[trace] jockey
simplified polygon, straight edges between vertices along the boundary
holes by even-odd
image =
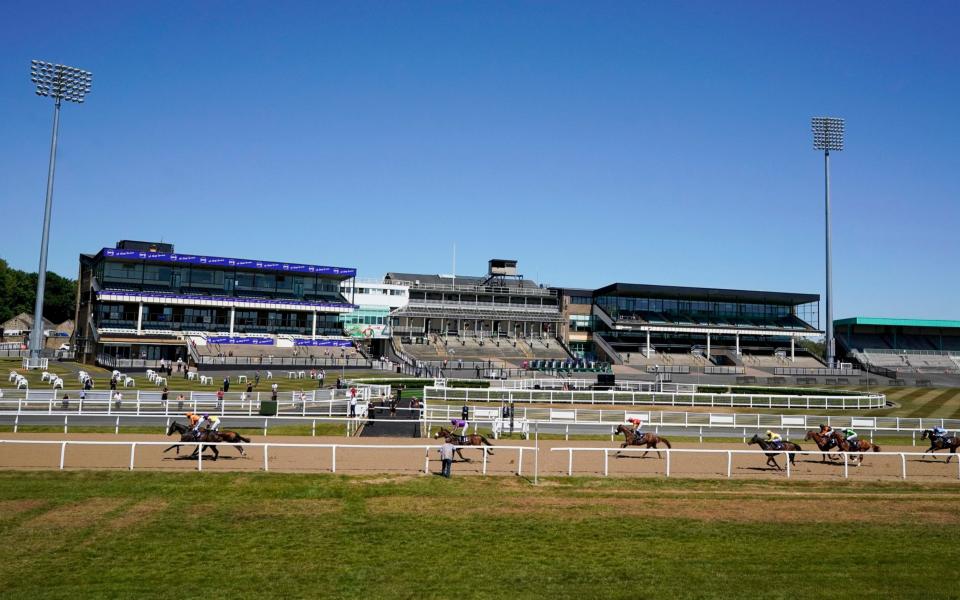
[[[636,438],[642,435],[640,429],[642,425],[642,420],[635,417],[628,420],[633,426],[633,434],[635,438]]]
[[[834,430],[830,425],[824,424],[820,424],[819,427],[820,429],[819,434],[824,437],[829,437],[833,434]]]
[[[187,417],[190,430],[193,434],[195,438],[199,438],[199,429],[201,421],[201,417],[195,413],[191,412],[187,412],[185,416]]]
[[[461,430],[459,434],[457,434],[462,444],[467,433],[467,429],[469,425],[467,421],[463,419],[451,419],[451,423],[454,429],[453,434],[458,427]]]
[[[850,428],[847,428],[843,430],[845,438],[851,449],[859,450],[859,442],[858,435],[855,431]]]
[[[782,438],[780,434],[772,431],[773,430],[766,430],[766,441],[774,445],[774,447],[778,449],[782,449]]]
[[[215,432],[219,430],[220,423],[220,419],[215,415],[211,415],[206,412],[203,416],[203,426],[210,431],[214,431]]]
[[[932,436],[934,441],[938,441],[945,442],[948,434],[947,430],[941,426],[935,426],[932,431]]]

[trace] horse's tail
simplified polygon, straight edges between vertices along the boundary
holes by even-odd
[[[483,444],[493,447],[494,445],[485,438],[485,436],[478,434]]]
[[[660,437],[659,440],[665,444],[668,449],[672,448],[672,446],[669,441],[665,438],[664,437]]]

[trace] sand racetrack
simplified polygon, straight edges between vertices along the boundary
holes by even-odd
[[[433,439],[275,436],[255,436],[252,442],[275,444],[401,445],[420,446],[409,448],[338,448],[336,454],[336,473],[357,474],[423,472],[427,450],[422,446],[429,445],[429,470],[437,472],[440,466],[436,450],[437,444]],[[16,443],[25,440],[120,442],[173,442],[171,437],[141,434],[87,434],[22,433],[0,435],[0,469],[20,469],[39,470],[59,468],[61,444],[38,445]],[[131,445],[83,445],[70,443],[64,453],[64,470],[99,469],[126,470],[130,467]],[[329,447],[290,448],[271,446],[268,450],[269,471],[330,473],[333,453]],[[727,477],[727,452],[713,454],[674,453],[671,458],[671,477],[714,478]],[[165,446],[138,445],[133,456],[135,470],[197,471],[197,460],[185,458],[194,448],[185,446],[178,456],[173,450],[163,453]],[[936,458],[905,457],[908,481],[960,483],[960,458],[946,464],[942,451]],[[566,476],[569,457],[567,452],[549,450],[562,447],[619,448],[608,441],[540,441],[539,476]],[[264,447],[248,447],[244,458],[232,447],[221,447],[219,461],[203,460],[202,471],[261,471],[264,467]],[[643,459],[638,454],[617,458],[611,453],[608,463],[610,476],[623,477],[636,476],[663,477],[667,461],[652,453]],[[867,454],[862,466],[849,468],[850,480],[900,480],[903,466],[900,456]],[[822,463],[819,454],[800,456],[790,475],[795,479],[843,480],[843,463]],[[732,478],[786,478],[785,473],[766,466],[764,456],[733,454],[730,465]],[[496,449],[488,459],[487,473],[491,475],[511,475],[517,472],[519,450]],[[576,452],[573,461],[574,476],[603,476],[603,453]],[[482,474],[483,463],[480,449],[464,449],[468,461],[455,461],[453,475]],[[748,450],[746,444],[695,443],[676,443],[673,447],[724,450]],[[533,477],[534,452],[524,452],[522,468],[523,477]],[[497,446],[535,446],[531,440],[491,440]],[[885,452],[920,452],[925,448],[918,446],[883,446]],[[782,467],[785,459],[781,454],[777,459]]]

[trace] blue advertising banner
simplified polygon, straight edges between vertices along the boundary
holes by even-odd
[[[170,253],[149,252],[108,248],[104,248],[102,252],[104,257],[184,264],[192,264],[208,266],[221,266],[225,267],[258,269],[285,272],[352,277],[356,275],[356,269],[327,266],[261,261],[254,260]]]
[[[308,346],[331,347],[352,347],[353,343],[349,340],[329,339],[321,339],[317,340],[305,339],[295,339],[295,346]]]
[[[226,344],[249,345],[274,345],[274,340],[270,338],[254,337],[241,337],[219,336],[212,336],[207,338],[207,344]]]

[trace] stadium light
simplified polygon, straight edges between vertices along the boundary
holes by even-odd
[[[36,60],[32,60],[30,69],[32,82],[36,85],[36,95],[54,98],[54,115],[49,164],[36,296],[33,327],[30,342],[30,358],[39,361],[44,346],[42,313],[45,287],[45,281],[52,202],[60,108],[63,100],[81,104],[92,87],[92,73],[73,67]]]
[[[830,183],[829,157],[831,151],[842,151],[844,142],[844,119],[832,117],[812,117],[811,122],[813,135],[814,149],[824,151],[825,185],[825,253],[826,285],[826,322],[825,339],[827,366],[834,369],[835,363],[835,341],[833,331],[832,306],[832,271]]]

